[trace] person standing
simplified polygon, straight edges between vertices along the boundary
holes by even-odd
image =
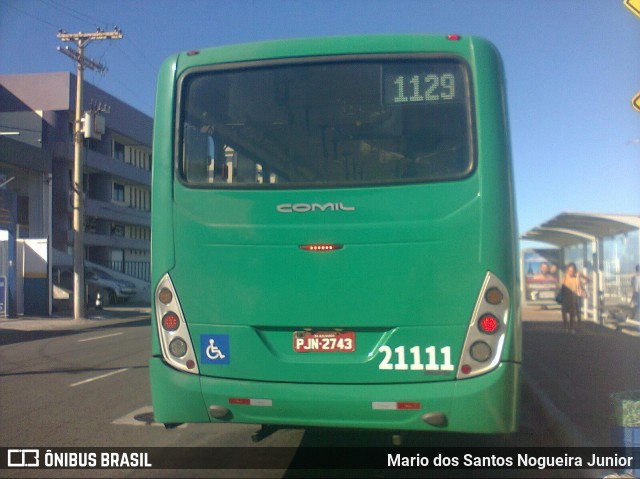
[[[631,280],[631,288],[632,292],[630,301],[630,305],[632,309],[632,316],[636,321],[640,321],[640,265],[636,265],[635,270],[635,274]]]
[[[576,330],[576,325],[581,322],[581,301],[584,294],[581,276],[577,269],[575,263],[569,263],[566,270],[566,274],[563,280],[561,289],[562,299],[562,313],[563,323],[565,330],[575,335]]]

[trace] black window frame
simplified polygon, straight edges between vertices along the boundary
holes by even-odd
[[[296,58],[268,59],[255,61],[237,62],[194,67],[185,70],[177,79],[175,113],[173,125],[174,135],[173,158],[174,177],[187,188],[195,189],[239,191],[244,190],[272,191],[283,190],[346,189],[369,187],[387,187],[451,182],[464,180],[472,176],[477,171],[478,157],[477,113],[476,111],[473,72],[469,62],[463,57],[454,53],[393,53],[317,56]],[[192,75],[199,75],[213,72],[236,71],[284,66],[347,63],[396,62],[400,61],[415,62],[430,60],[446,60],[458,62],[465,71],[465,84],[467,107],[467,124],[469,135],[469,145],[470,164],[466,171],[455,177],[431,179],[427,178],[345,183],[310,182],[306,183],[235,183],[227,184],[219,182],[207,183],[196,183],[188,181],[183,172],[183,134],[184,105],[188,81]]]

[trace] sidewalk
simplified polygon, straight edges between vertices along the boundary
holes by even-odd
[[[559,305],[553,305],[544,309],[540,306],[523,304],[521,312],[522,320],[524,322],[552,323],[557,322],[560,326],[562,322],[561,310]],[[626,322],[619,322],[606,319],[602,325],[596,323],[589,319],[583,319],[583,323],[602,327],[635,337],[640,337],[640,321],[632,320],[626,320]]]
[[[51,317],[29,317],[23,316],[16,318],[0,318],[0,345],[33,340],[74,333],[79,331],[127,325],[128,326],[150,324],[150,308],[147,304],[135,304],[118,305],[107,307],[102,310],[86,309],[86,319],[75,320],[72,312],[65,311],[62,315],[55,315]]]

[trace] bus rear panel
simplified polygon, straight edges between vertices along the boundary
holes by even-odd
[[[278,41],[209,49],[173,56],[164,63],[159,77],[154,140],[152,234],[153,340],[150,366],[154,415],[158,423],[227,422],[306,426],[472,432],[513,432],[517,427],[521,351],[516,239],[508,129],[501,62],[494,46],[479,38],[402,35]]]

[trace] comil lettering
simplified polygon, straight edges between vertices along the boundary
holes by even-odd
[[[320,211],[320,212],[333,211],[355,211],[355,207],[349,206],[345,206],[342,202],[336,203],[329,202],[324,204],[318,203],[296,203],[294,204],[290,203],[280,204],[276,206],[277,211],[283,213],[302,213]]]

